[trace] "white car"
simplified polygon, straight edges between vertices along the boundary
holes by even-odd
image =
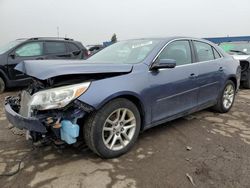
[[[244,88],[250,89],[250,41],[241,41],[237,42],[226,42],[219,44],[220,47],[224,49],[224,50],[235,58],[235,59],[240,61],[241,69],[241,82]]]

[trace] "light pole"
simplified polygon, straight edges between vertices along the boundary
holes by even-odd
[[[59,39],[59,26],[57,26],[57,36]]]

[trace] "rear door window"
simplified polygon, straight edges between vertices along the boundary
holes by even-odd
[[[194,44],[198,60],[198,62],[207,61],[213,60],[215,59],[214,56],[213,50],[212,46],[206,43],[202,42],[195,41],[193,42]]]
[[[43,55],[43,43],[41,42],[33,42],[25,44],[20,47],[16,49],[15,54],[20,57],[27,57],[38,56]]]
[[[70,53],[71,52],[75,52],[80,50],[75,44],[69,43],[68,44]]]
[[[176,65],[179,66],[177,65],[191,64],[192,60],[191,51],[189,43],[190,42],[186,40],[182,40],[180,41],[175,41],[169,44],[161,53],[158,58],[161,59],[172,59],[176,60]]]
[[[48,54],[58,54],[67,53],[67,49],[65,43],[61,42],[45,42],[45,53]]]

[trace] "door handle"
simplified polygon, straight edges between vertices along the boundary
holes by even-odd
[[[189,77],[189,78],[194,79],[198,78],[196,77],[198,76],[194,73],[191,73]]]
[[[219,72],[223,72],[224,71],[223,67],[220,67],[219,70]]]
[[[39,57],[41,58],[36,58],[36,60],[43,60],[45,58]]]

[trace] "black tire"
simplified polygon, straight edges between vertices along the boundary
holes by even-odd
[[[225,85],[222,91],[219,96],[217,103],[217,104],[212,108],[218,112],[223,113],[224,113],[228,112],[232,107],[235,99],[236,91],[235,89],[236,87],[233,81],[229,80],[228,80]],[[224,93],[226,89],[230,84],[232,86],[234,91],[233,96],[233,100],[231,105],[229,106],[231,107],[226,108],[224,104],[223,105],[224,97]]]
[[[246,89],[250,89],[250,71],[248,71],[247,76],[247,80],[243,82],[243,87]]]
[[[4,80],[0,77],[0,93],[3,93],[5,90],[6,85],[5,84]]]
[[[118,98],[111,101],[106,104],[99,110],[95,112],[92,112],[86,120],[84,124],[84,135],[85,141],[89,148],[94,152],[103,158],[112,158],[117,157],[129,151],[132,147],[136,141],[140,131],[141,121],[140,114],[135,104],[128,100],[123,98]],[[135,129],[133,136],[125,147],[121,149],[116,151],[112,150],[106,146],[103,140],[103,129],[106,119],[116,110],[121,108],[125,108],[130,110],[133,114],[134,115],[136,124]]]

